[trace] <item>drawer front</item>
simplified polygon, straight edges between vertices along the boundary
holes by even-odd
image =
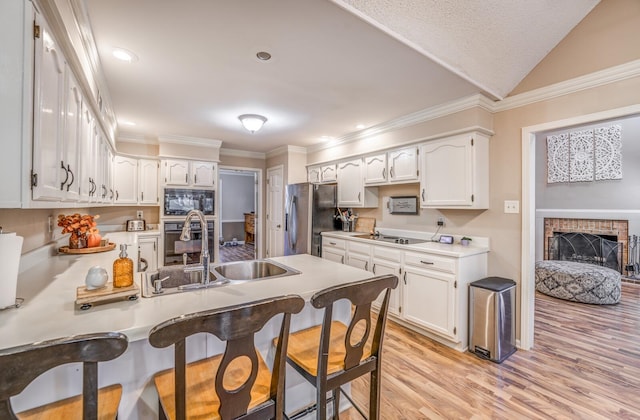
[[[411,265],[417,267],[442,271],[452,273],[456,273],[456,266],[455,259],[429,254],[409,252],[405,252],[405,265]]]
[[[349,241],[349,251],[352,252],[368,255],[370,255],[371,251],[371,245],[365,244],[359,242]]]
[[[345,248],[346,250],[346,241],[342,239],[338,239],[331,237],[322,237],[322,242],[323,246],[328,246],[344,250]]]
[[[391,247],[381,246],[373,246],[373,257],[376,258],[386,259],[387,260],[397,262],[399,263],[401,260],[401,251],[397,249]]]

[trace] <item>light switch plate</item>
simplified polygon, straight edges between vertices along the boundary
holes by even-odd
[[[517,200],[505,200],[504,203],[504,213],[519,213],[519,201]]]

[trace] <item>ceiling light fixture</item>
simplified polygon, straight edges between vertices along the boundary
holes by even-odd
[[[263,125],[267,122],[267,118],[263,116],[255,114],[243,114],[238,117],[242,124],[244,128],[253,133],[261,129]]]
[[[114,48],[112,53],[115,58],[119,60],[124,61],[129,63],[134,62],[138,60],[138,57],[133,53],[132,52],[125,49],[119,48]]]
[[[261,51],[256,54],[257,58],[263,61],[267,61],[271,59],[271,57],[272,57],[270,53],[263,51]]]
[[[365,125],[363,124],[357,124],[356,127],[356,129],[364,129],[365,127]]]

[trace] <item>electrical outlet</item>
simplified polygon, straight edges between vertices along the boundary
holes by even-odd
[[[505,200],[504,203],[504,213],[519,213],[519,201],[517,200]]]
[[[143,212],[142,210],[138,210],[137,212],[136,210],[136,216],[138,220],[143,219],[144,215],[143,217]]]
[[[439,217],[437,221],[437,226],[441,226],[440,227],[444,226],[445,222],[445,221],[444,217]]]

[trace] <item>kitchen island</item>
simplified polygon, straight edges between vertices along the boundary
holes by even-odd
[[[115,250],[103,253],[83,255],[55,255],[20,273],[17,295],[26,299],[21,307],[0,312],[0,349],[28,343],[73,335],[97,332],[113,331],[125,333],[129,340],[129,348],[119,359],[99,364],[99,376],[100,386],[120,382],[123,386],[123,398],[120,406],[119,417],[127,419],[146,419],[157,415],[157,398],[152,383],[153,373],[173,366],[173,348],[157,349],[150,346],[146,337],[152,327],[168,319],[184,314],[228,306],[286,294],[297,294],[307,300],[316,292],[325,288],[372,277],[372,273],[308,255],[300,255],[272,258],[272,260],[300,271],[298,275],[253,281],[150,298],[141,298],[136,301],[122,301],[94,307],[83,312],[75,306],[76,288],[83,285],[86,273],[92,266],[99,265],[107,269],[112,280],[111,266],[119,253]],[[79,365],[66,365],[54,369],[32,383],[21,396],[16,397],[13,402],[17,411],[80,393],[81,386]],[[288,412],[313,401],[313,389],[288,368],[287,375],[288,392],[296,396],[287,398]],[[218,353],[223,349],[222,344],[215,337],[200,335],[189,340],[188,359],[193,360]],[[269,322],[256,338],[257,346],[268,362],[272,363],[271,339],[277,335],[279,322]],[[321,322],[322,313],[307,304],[301,313],[292,317],[291,331],[296,331]],[[123,242],[136,244],[134,235],[124,234],[110,234],[110,239],[118,245]],[[349,305],[345,302],[336,312],[337,318],[346,320],[349,315]]]

